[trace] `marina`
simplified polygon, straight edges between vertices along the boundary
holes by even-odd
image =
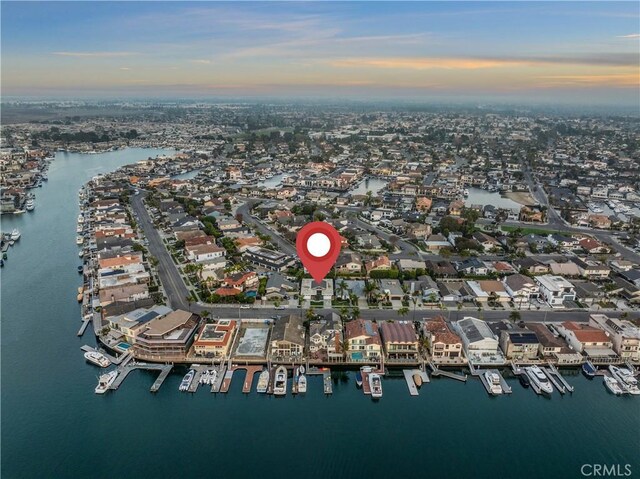
[[[429,377],[426,371],[415,369],[410,370],[404,369],[403,372],[404,377],[411,396],[418,396],[419,394],[418,388],[424,384],[429,382]],[[416,378],[420,380],[416,383]]]
[[[132,362],[118,367],[117,371],[118,375],[108,389],[117,390],[132,371],[138,370],[159,371],[160,373],[157,379],[155,380],[150,389],[151,392],[157,392],[171,371],[173,365],[169,364],[165,365],[161,364],[141,363]]]

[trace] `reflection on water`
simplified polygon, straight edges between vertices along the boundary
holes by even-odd
[[[363,195],[370,191],[375,195],[388,184],[388,181],[383,180],[375,178],[370,179],[366,179],[361,181],[355,188],[350,191],[351,194],[359,195]]]
[[[492,205],[499,208],[520,209],[521,205],[510,199],[502,196],[497,192],[491,192],[477,188],[468,188],[469,196],[465,200],[465,205],[470,206],[474,204],[487,205]]]

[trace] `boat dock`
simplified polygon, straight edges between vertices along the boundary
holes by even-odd
[[[466,373],[462,375],[442,370],[438,368],[431,362],[427,363],[432,370],[432,376],[442,376],[461,381],[466,383],[467,377]],[[473,366],[469,366],[472,368],[472,376],[473,374]]]
[[[231,382],[233,375],[234,370],[231,368],[227,368],[227,369],[224,375],[221,386],[219,390],[220,393],[227,393],[230,387]]]
[[[555,375],[557,380],[566,390],[567,391],[571,393],[574,391],[574,387],[569,384],[556,367],[556,366],[552,364],[548,364],[548,369],[552,375]]]
[[[220,390],[224,377],[225,377],[226,367],[224,364],[221,364],[216,368],[215,369],[217,372],[216,380],[214,382],[211,386],[211,391],[212,393],[216,393],[220,392]]]
[[[403,370],[404,377],[408,387],[411,396],[419,396],[418,388],[415,382],[413,377],[415,374],[419,374],[421,379],[422,379],[423,383],[427,383],[430,381],[427,372],[418,369],[408,370]]]
[[[555,375],[550,369],[545,367],[541,367],[540,369],[542,370],[544,374],[548,377],[550,381],[553,385],[560,393],[561,394],[565,394],[566,390],[564,386],[558,381]]]
[[[77,336],[82,337],[92,319],[91,315],[88,315],[82,319],[82,324],[77,334]]]
[[[132,353],[128,352],[123,354],[118,357],[115,357],[108,353],[100,349],[97,349],[88,345],[81,346],[81,351],[90,352],[98,352],[105,356],[112,364],[117,365],[125,365],[133,358]]]
[[[332,387],[331,372],[327,367],[323,372],[323,386],[324,392],[327,396],[328,395],[332,394]]]
[[[172,364],[162,364],[140,363],[131,363],[129,364],[118,366],[118,375],[110,387],[111,390],[117,390],[129,374],[130,373],[135,370],[151,370],[160,371],[160,375],[153,384],[150,389],[151,392],[157,392],[164,381],[169,374],[173,366]]]
[[[498,375],[501,387],[504,394],[512,394],[512,388],[508,384],[501,373],[496,369],[481,370],[477,369],[470,363],[469,364],[471,375],[478,377],[489,394],[493,395],[491,392],[491,388],[484,374],[487,372],[493,373]],[[512,363],[512,369],[514,366]]]
[[[263,367],[259,365],[257,366],[234,366],[231,368],[233,371],[238,370],[242,370],[242,369],[246,370],[246,375],[242,390],[243,393],[250,393],[252,387],[254,375],[262,371]]]

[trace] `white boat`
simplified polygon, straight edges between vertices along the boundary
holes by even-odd
[[[486,380],[488,384],[490,389],[490,393],[493,395],[498,395],[503,393],[503,390],[501,384],[499,375],[493,372],[488,371],[484,373],[484,375]]]
[[[638,388],[638,383],[632,372],[626,368],[610,365],[609,370],[614,378],[617,379],[621,388],[630,394],[635,395],[640,395],[640,388]]]
[[[604,383],[607,388],[611,393],[615,395],[619,395],[623,394],[623,391],[619,384],[618,380],[612,377],[606,376],[604,376]]]
[[[525,369],[531,380],[539,387],[542,392],[549,394],[553,393],[553,387],[547,377],[541,369],[537,366],[531,366]]]
[[[368,377],[370,388],[372,398],[381,398],[383,394],[380,375],[376,373],[370,373]]]
[[[287,369],[283,366],[279,366],[276,370],[274,384],[274,389],[273,391],[274,395],[279,395],[281,396],[286,395],[287,387]]]
[[[187,374],[183,378],[179,387],[180,392],[181,391],[187,391],[189,388],[193,380],[195,375],[195,371],[192,369],[190,369]]]
[[[99,376],[99,382],[95,389],[95,394],[104,394],[115,380],[118,374],[116,369],[104,374]]]
[[[76,239],[76,244],[78,245],[82,245],[84,242],[84,238],[81,236],[77,236]]]
[[[199,379],[199,384],[208,384],[209,380],[209,371],[206,371],[202,373]]]
[[[270,375],[268,369],[265,369],[260,373],[257,385],[257,392],[260,393],[266,393],[268,386]]]
[[[77,220],[78,223],[82,223],[84,222],[84,218],[82,214],[79,214]]]
[[[16,241],[20,239],[21,235],[21,234],[18,229],[14,228],[11,233],[10,238],[12,241]]]
[[[304,374],[305,372],[305,367],[304,365],[300,365],[298,369],[300,374]]]
[[[25,207],[27,211],[33,211],[35,207],[35,203],[33,199],[28,199],[26,202]]]
[[[463,193],[465,197],[468,197],[469,196],[469,192],[468,189],[464,189]]]
[[[307,389],[307,380],[305,375],[301,373],[298,377],[298,392],[301,393],[306,393]]]
[[[103,367],[108,367],[111,363],[107,357],[100,353],[95,351],[88,351],[90,352],[85,352],[84,356],[86,360],[98,366]]]
[[[216,381],[218,373],[216,370],[212,370],[210,371],[209,372],[209,385],[213,385]]]

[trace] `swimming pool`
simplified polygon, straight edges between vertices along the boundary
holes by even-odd
[[[362,360],[363,358],[363,353],[361,352],[355,352],[351,354],[352,361],[353,360]]]
[[[121,342],[116,345],[116,347],[119,349],[123,351],[127,351],[131,346],[127,343],[125,342]]]

